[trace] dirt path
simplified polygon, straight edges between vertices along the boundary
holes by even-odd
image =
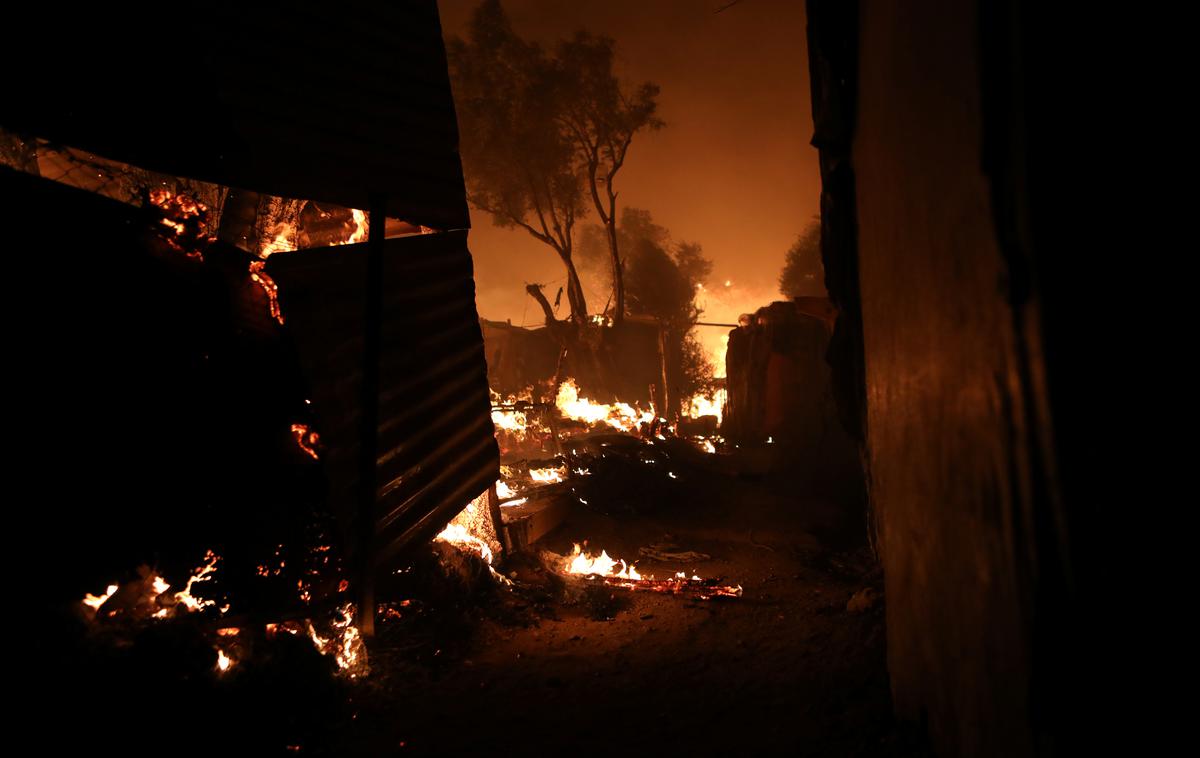
[[[355,690],[354,719],[340,737],[339,753],[459,754],[479,750],[540,755],[555,751],[603,751],[629,755],[660,754],[913,755],[891,722],[885,665],[882,602],[860,613],[846,610],[851,596],[866,587],[879,587],[866,547],[843,544],[835,551],[812,535],[832,527],[834,509],[798,499],[778,484],[693,471],[673,502],[648,513],[615,518],[582,508],[543,541],[546,549],[568,554],[573,543],[587,538],[591,550],[605,549],[612,557],[636,557],[638,547],[664,540],[710,555],[711,560],[681,566],[640,560],[639,571],[668,577],[678,569],[744,586],[742,599],[693,602],[683,598],[596,588],[546,594],[502,590],[480,608],[417,607],[414,613],[427,619],[425,643],[413,644],[414,626],[392,635],[385,630],[373,648],[373,677]],[[530,563],[517,561],[516,580],[536,584],[552,581]]]

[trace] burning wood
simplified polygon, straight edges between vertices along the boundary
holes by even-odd
[[[624,579],[616,577],[598,577],[605,585],[635,591],[646,591],[695,597],[702,600],[709,600],[715,597],[742,597],[743,589],[740,585],[736,586],[720,585],[718,579],[704,579],[694,576],[690,578],[680,572],[673,578],[664,580],[646,579]]]
[[[262,287],[268,298],[270,313],[273,318],[277,320],[280,325],[284,324],[284,319],[282,315],[278,299],[278,288],[273,279],[265,273],[265,260],[257,260],[250,263],[249,268],[251,279]]]
[[[200,261],[204,260],[203,250],[215,239],[209,232],[209,208],[187,194],[177,194],[165,188],[156,188],[148,192],[148,203],[162,212],[163,216],[158,223],[171,232],[166,237],[166,241],[174,248],[184,253],[187,257]]]
[[[671,579],[658,580],[652,575],[643,576],[634,567],[623,560],[610,558],[604,550],[599,556],[589,556],[575,543],[572,555],[563,559],[563,572],[584,577],[589,580],[602,582],[607,586],[635,591],[645,591],[694,597],[704,600],[720,597],[741,597],[744,591],[741,586],[720,585],[718,579],[704,579],[694,575],[690,577],[680,571]]]
[[[308,455],[315,460],[319,459],[316,447],[319,441],[319,436],[317,432],[311,430],[307,424],[292,424],[291,429],[298,446]]]
[[[566,418],[580,421],[592,426],[602,423],[620,431],[633,432],[639,429],[642,424],[649,424],[656,420],[656,414],[650,411],[641,411],[626,403],[601,404],[579,395],[579,390],[574,380],[569,378],[561,384],[556,399],[556,406]]]

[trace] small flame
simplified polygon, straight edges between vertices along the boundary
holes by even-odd
[[[599,556],[589,556],[583,552],[580,544],[575,544],[573,553],[568,562],[566,568],[567,573],[583,575],[594,575],[634,580],[639,580],[643,578],[633,565],[628,565],[624,560],[610,558],[603,549]],[[621,568],[616,570],[618,563]]]
[[[501,499],[506,499],[514,497],[516,494],[507,483],[502,480],[497,480],[496,485],[497,496]]]
[[[211,580],[213,574],[216,570],[216,565],[220,558],[210,549],[205,556],[205,563],[196,569],[183,590],[174,595],[176,602],[182,604],[190,611],[199,611],[216,605],[216,601],[198,599],[192,595],[192,589],[197,582],[205,582]]]
[[[98,596],[88,593],[83,600],[83,604],[91,608],[95,611],[117,592],[119,585],[113,584],[107,586],[105,594]]]
[[[217,647],[217,653],[218,655],[216,668],[222,673],[226,672],[233,666],[235,661],[230,657],[221,649]]]
[[[331,624],[333,636],[327,639],[319,634],[311,623],[307,623],[307,631],[318,651],[326,655],[331,655],[342,673],[352,678],[367,673],[366,658],[366,649],[358,629],[352,624],[356,610],[354,603],[348,603],[339,609],[340,619]]]

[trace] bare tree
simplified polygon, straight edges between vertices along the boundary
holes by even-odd
[[[655,116],[659,86],[645,82],[630,94],[624,91],[613,70],[613,40],[580,31],[570,40],[560,43],[554,65],[557,100],[563,105],[559,120],[572,144],[584,175],[587,191],[607,236],[613,287],[612,321],[619,325],[625,314],[624,268],[621,255],[618,230],[616,177],[625,163],[634,135],[642,129],[659,129],[665,124]]]
[[[470,204],[491,214],[496,225],[520,228],[555,251],[567,271],[567,293],[572,321],[581,325],[587,321],[587,304],[573,259],[575,221],[586,212],[582,177],[573,146],[560,129],[561,88],[555,86],[555,68],[538,45],[524,42],[515,34],[498,0],[484,0],[472,16],[467,39],[452,39],[447,46],[461,135],[461,149]]]

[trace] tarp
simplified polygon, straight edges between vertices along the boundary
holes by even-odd
[[[469,227],[455,118],[436,0],[236,3],[133,2],[76,5],[58,19],[36,4],[20,3],[5,10],[5,44],[0,49],[6,79],[0,105],[0,126],[16,133],[47,139],[151,170],[277,195],[368,209],[370,192],[386,194],[388,216],[441,230]]]

